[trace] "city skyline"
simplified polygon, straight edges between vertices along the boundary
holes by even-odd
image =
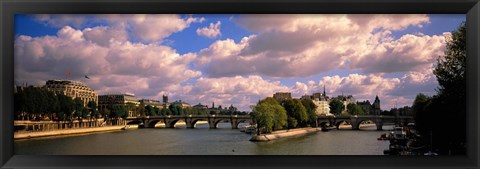
[[[353,95],[357,101],[373,100],[377,94],[382,101],[382,109],[386,110],[395,107],[411,106],[415,95],[419,93],[433,95],[438,84],[432,70],[437,58],[442,55],[445,47],[445,38],[466,19],[464,15],[201,15],[15,15],[15,83],[25,83],[43,85],[48,79],[64,79],[66,71],[71,71],[70,80],[82,81],[100,94],[126,92],[133,93],[142,98],[160,100],[162,95],[168,95],[173,100],[183,100],[193,105],[199,102],[207,105],[213,102],[217,105],[233,105],[243,111],[263,97],[270,97],[277,92],[291,92],[293,97],[298,98],[303,95],[323,91],[324,85],[328,96]]]

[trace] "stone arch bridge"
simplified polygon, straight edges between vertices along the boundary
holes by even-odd
[[[253,121],[249,115],[174,115],[167,115],[165,116],[156,116],[134,117],[127,117],[127,124],[138,124],[140,128],[154,128],[156,124],[160,122],[165,123],[165,128],[174,128],[175,124],[180,121],[184,121],[187,128],[195,128],[195,124],[199,121],[208,121],[209,127],[213,129],[218,127],[219,122],[230,122],[232,129],[238,129],[238,125],[241,123],[248,123],[253,124]]]
[[[405,126],[409,123],[414,123],[414,117],[412,116],[393,116],[373,115],[357,115],[353,116],[321,116],[317,118],[317,124],[316,122],[317,127],[320,126],[326,126],[327,124],[330,126],[336,126],[338,130],[340,123],[345,122],[352,125],[352,129],[355,130],[359,130],[359,127],[361,123],[366,121],[370,121],[374,122],[377,128],[377,130],[382,130],[383,125],[388,124],[397,124],[401,126]]]

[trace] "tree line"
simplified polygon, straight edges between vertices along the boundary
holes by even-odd
[[[334,114],[335,115],[368,115],[370,110],[358,105],[354,103],[351,103],[347,104],[346,109],[348,111],[344,111],[345,109],[344,103],[341,100],[337,99],[332,99],[329,104],[330,108],[330,113]]]
[[[72,98],[63,94],[57,94],[44,88],[29,86],[31,87],[26,87],[18,91],[14,94],[14,109],[15,119],[20,120],[46,120],[63,121],[90,118],[98,118],[100,114],[99,114],[97,110],[97,106],[96,102],[92,101],[88,102],[86,106],[85,106],[83,101],[79,98],[72,99]]]
[[[305,127],[310,125],[315,122],[316,116],[315,111],[317,107],[312,100],[308,99],[289,99],[285,100],[280,103],[272,97],[268,97],[264,99],[259,101],[256,106],[251,106],[252,110],[251,117],[256,122],[257,126],[257,134],[264,133],[269,133],[276,130],[285,129],[290,129],[300,127]]]
[[[435,150],[440,154],[466,154],[466,78],[465,74],[466,62],[466,26],[464,21],[456,30],[452,32],[452,36],[447,40],[445,54],[439,57],[435,66],[433,72],[437,79],[439,86],[436,90],[436,95],[430,96],[421,93],[417,95],[412,106],[413,111],[415,116],[416,128],[422,136],[422,140],[425,144],[429,145],[432,139],[431,148]]]

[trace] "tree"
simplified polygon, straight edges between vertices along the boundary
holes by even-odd
[[[274,125],[274,111],[271,106],[272,105],[264,104],[258,104],[252,108],[253,110],[252,117],[255,121],[257,125],[257,135],[261,134],[263,132],[267,132],[265,133],[271,132]]]
[[[298,124],[297,120],[296,119],[292,117],[288,117],[287,123],[288,121],[288,127],[289,129],[296,128]]]
[[[347,106],[347,108],[348,112],[352,115],[364,115],[366,114],[361,107],[353,103],[349,103]]]
[[[151,105],[147,105],[146,107],[145,105],[145,114],[148,116],[152,116],[154,112],[152,111],[154,111],[152,106]]]
[[[63,117],[63,119],[65,122],[67,118],[68,119],[71,120],[72,118],[73,111],[75,110],[74,106],[76,105],[72,99],[72,98],[62,94],[58,94],[57,96],[59,101],[60,109],[57,115],[58,116],[61,118]]]
[[[413,105],[416,116],[417,129],[427,140],[432,136],[433,144],[431,145],[434,149],[438,149],[438,154],[466,154],[466,80],[465,76],[466,60],[466,26],[464,22],[453,32],[451,38],[447,39],[445,54],[437,59],[437,64],[433,71],[437,79],[439,86],[437,89],[437,95],[433,96],[423,109],[421,109],[424,105],[421,95],[417,103]],[[430,119],[435,116],[435,120]]]
[[[262,100],[255,106],[251,107],[253,111],[251,114],[252,117],[257,124],[257,134],[260,134],[262,132],[267,132],[267,133],[277,129],[280,129],[286,126],[287,122],[287,117],[285,109],[274,99],[270,97],[266,97],[268,98]]]
[[[135,103],[128,102],[127,104],[126,102],[126,107],[128,112],[132,112],[132,116],[137,116],[140,114],[136,111],[137,109],[137,105],[136,107]]]
[[[288,99],[283,102],[283,107],[284,107],[286,111],[288,116],[293,118],[297,121],[299,125],[304,126],[307,124],[309,117],[308,117],[306,108],[305,108],[300,100],[301,99]]]
[[[154,107],[153,113],[154,112],[153,114],[156,115],[160,115],[161,113],[160,109],[158,107]]]
[[[315,121],[317,117],[316,113],[315,113],[317,108],[317,104],[316,106],[315,103],[310,99],[302,99],[301,101],[304,107],[306,108],[308,117],[308,123],[315,123]]]
[[[75,115],[80,121],[81,117],[83,117],[83,114],[84,110],[83,112],[84,107],[83,102],[80,98],[76,97],[78,98],[76,98],[72,101],[74,101],[74,107]]]
[[[89,111],[90,117],[90,121],[93,118],[98,118],[98,114],[97,105],[95,101],[90,101],[87,103],[87,107]]]
[[[421,93],[418,93],[413,103],[412,107],[415,118],[416,125],[419,132],[424,133],[428,133],[431,129],[433,124],[430,124],[431,121],[429,120],[428,119],[431,114],[427,111],[428,106],[430,106],[432,100],[433,99]]]
[[[336,115],[340,115],[344,109],[344,105],[343,104],[340,100],[336,99],[333,99],[329,104],[331,109],[330,110],[331,113]]]
[[[178,115],[178,111],[175,105],[171,104],[170,106],[169,104],[169,109],[171,113],[171,115]]]
[[[285,109],[273,98],[272,97],[268,97],[263,100],[260,101],[260,103],[262,103],[270,105],[273,110],[274,114],[274,118],[273,122],[274,124],[272,130],[278,130],[283,128],[287,126],[287,113]]]

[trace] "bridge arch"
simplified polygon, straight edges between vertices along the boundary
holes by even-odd
[[[188,122],[186,122],[187,124],[187,128],[195,128],[196,123],[199,121],[208,121],[208,119],[200,118],[196,119],[193,119]]]
[[[337,129],[338,130],[343,121],[344,122],[347,124],[352,125],[353,128],[352,122],[349,120],[339,119],[341,120],[337,120],[335,123],[335,125]]]
[[[127,125],[141,124],[143,122],[140,120],[134,120],[130,121],[127,121]]]
[[[241,119],[234,121],[233,119],[231,123],[232,124],[232,128],[234,129],[238,129],[240,124],[240,123],[244,123],[248,122],[249,124],[253,124],[252,120],[248,119]]]
[[[185,121],[182,119],[173,119],[169,121],[168,120],[165,122],[166,128],[175,128],[175,124],[179,121]]]
[[[369,121],[373,123],[377,128],[378,130],[380,124],[378,123],[376,119],[372,119],[366,118],[368,119],[359,119],[355,122],[357,123],[352,123],[352,129],[356,129],[358,130],[360,129],[360,125],[364,122],[365,122]]]
[[[161,119],[154,119],[156,120],[151,120],[146,124],[148,128],[155,128],[156,124],[159,122],[163,122],[163,120]]]
[[[214,123],[210,125],[210,128],[218,128],[218,124],[221,122],[230,122],[231,124],[231,120],[230,119],[226,119],[220,118],[222,119],[216,119],[212,122]]]

